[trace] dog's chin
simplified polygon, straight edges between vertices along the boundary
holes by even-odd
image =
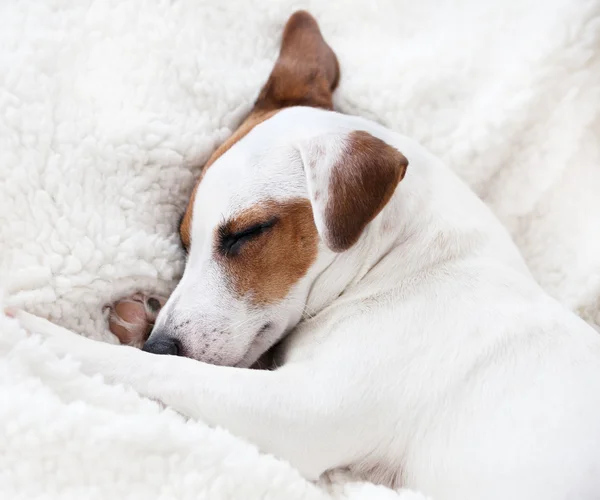
[[[269,322],[261,326],[256,332],[243,355],[235,357],[228,353],[223,352],[219,353],[207,353],[205,352],[199,353],[189,350],[183,349],[181,355],[195,360],[201,362],[220,366],[240,368],[266,368],[268,363],[264,360],[270,359],[268,354],[272,349],[284,336],[285,330]]]
[[[283,330],[280,331],[273,323],[266,323],[258,330],[244,356],[233,366],[240,368],[265,368],[264,361],[267,357],[267,353],[280,341],[284,334]]]

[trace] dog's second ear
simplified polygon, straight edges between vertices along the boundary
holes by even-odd
[[[203,167],[204,173],[212,164],[258,124],[269,118],[279,110],[291,106],[307,106],[333,110],[332,94],[339,81],[339,65],[335,54],[323,38],[317,23],[308,12],[298,11],[289,18],[285,27],[279,56],[267,82],[263,87],[250,113],[231,137],[217,148]],[[193,205],[198,181],[193,191],[180,225],[180,234],[183,245],[187,247],[191,244],[190,237]]]
[[[317,23],[313,17],[306,11],[298,11],[291,16],[285,27],[279,56],[267,82],[262,89],[255,103],[254,111],[266,112],[291,106],[308,106],[329,109],[333,109],[332,98],[332,93],[339,81],[339,65],[335,54],[323,38]]]
[[[324,243],[333,251],[340,252],[347,250],[355,244],[365,228],[379,213],[391,198],[398,184],[404,176],[409,161],[394,147],[364,131],[355,131],[348,134],[329,134],[308,140],[298,146],[306,175],[309,196],[317,229]]]

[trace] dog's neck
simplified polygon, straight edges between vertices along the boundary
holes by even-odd
[[[522,260],[506,231],[485,206],[448,168],[418,144],[372,121],[359,117],[311,108],[295,107],[284,110],[257,127],[258,134],[252,136],[257,150],[279,142],[301,141],[331,133],[348,133],[358,130],[367,132],[399,150],[409,161],[408,169],[391,199],[377,216],[366,228],[356,244],[346,251],[336,254],[323,247],[316,262],[305,278],[310,284],[305,310],[305,316],[314,316],[341,297],[361,296],[373,289],[380,291],[400,286],[401,281],[424,270],[464,256],[490,255],[509,261],[527,272]],[[305,173],[299,170],[297,184],[302,186]],[[386,265],[377,265],[385,259]]]
[[[409,160],[406,176],[399,184],[392,198],[376,218],[368,225],[358,242],[348,251],[330,257],[314,274],[306,309],[308,315],[313,316],[342,297],[361,300],[374,290],[378,293],[400,286],[403,280],[459,259],[483,257],[502,260],[522,272],[529,273],[518,251],[504,228],[477,196],[444,165],[416,143],[387,129],[376,123],[357,117],[338,115],[343,126],[365,130],[401,150]]]
[[[344,294],[353,291],[371,275],[381,261],[391,257],[397,259],[397,264],[391,267],[392,273],[388,273],[385,280],[390,284],[395,283],[405,275],[416,272],[430,265],[436,258],[434,254],[417,255],[413,252],[408,252],[406,258],[403,257],[403,248],[409,245],[417,245],[416,240],[423,236],[416,223],[415,213],[419,213],[421,218],[427,215],[427,206],[425,200],[429,195],[419,181],[418,176],[409,170],[394,196],[382,211],[368,226],[359,240],[352,248],[345,252],[329,256],[320,269],[316,270],[314,279],[307,301],[307,314],[313,316]],[[378,290],[387,285],[380,280]]]

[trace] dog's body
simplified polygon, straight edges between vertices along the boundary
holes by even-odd
[[[166,334],[177,341],[177,353],[227,366],[216,366],[181,357],[152,355],[132,348],[95,343],[20,312],[24,325],[49,337],[50,345],[81,360],[84,369],[122,383],[185,414],[226,428],[289,462],[311,480],[332,469],[348,467],[361,476],[377,482],[421,490],[435,499],[588,500],[600,498],[600,339],[593,329],[546,295],[533,280],[508,234],[483,203],[434,157],[416,143],[371,121],[309,106],[277,110],[259,109],[261,117],[215,160],[196,189],[182,233],[191,251],[182,281],[162,311],[146,349],[158,353]],[[376,175],[377,185],[394,185],[371,202],[352,197],[353,182],[371,183],[365,175]],[[244,370],[275,345],[276,370]],[[340,164],[353,170],[349,178],[338,179]],[[324,70],[331,91],[339,76]],[[273,260],[287,240],[297,244]],[[377,158],[361,171],[363,155]],[[295,28],[305,35],[306,17]],[[255,216],[251,224],[239,222]]]

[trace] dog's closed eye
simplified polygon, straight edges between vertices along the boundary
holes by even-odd
[[[264,222],[253,224],[241,230],[233,232],[229,231],[226,225],[221,227],[219,230],[219,250],[222,255],[227,256],[234,256],[238,255],[240,251],[246,243],[259,237],[269,230],[276,224],[277,220],[275,217]]]

